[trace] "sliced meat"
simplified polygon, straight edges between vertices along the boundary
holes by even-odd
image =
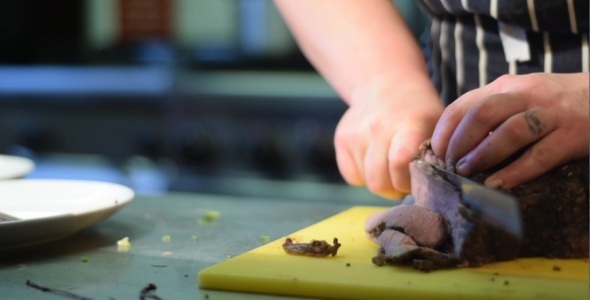
[[[427,208],[441,214],[448,223],[450,231],[451,255],[471,266],[475,266],[491,262],[514,259],[519,254],[520,241],[499,229],[493,228],[470,216],[468,208],[463,205],[460,192],[450,183],[440,176],[433,170],[432,165],[423,160],[419,159],[410,163],[410,171],[412,179],[412,193],[415,199],[415,205]]]
[[[405,265],[409,265],[416,269],[426,272],[442,268],[456,267],[460,262],[453,256],[427,247],[423,247],[412,245],[402,245],[389,249],[389,252],[381,251],[372,259],[373,263],[380,266],[387,264]]]
[[[405,233],[415,241],[417,245],[435,248],[441,244],[445,239],[448,232],[446,222],[442,215],[426,208],[413,205],[397,205],[387,210],[374,214],[367,219],[365,226],[365,230],[375,239],[383,229],[379,230],[378,226],[384,222],[384,227],[388,229],[393,229]]]

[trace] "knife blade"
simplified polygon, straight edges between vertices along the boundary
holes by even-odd
[[[469,210],[473,217],[479,219],[488,224],[504,231],[518,238],[522,238],[523,234],[522,221],[518,200],[514,197],[498,190],[490,189],[481,184],[463,176],[450,172],[432,164],[433,169],[443,178],[453,185],[460,192],[462,200]]]

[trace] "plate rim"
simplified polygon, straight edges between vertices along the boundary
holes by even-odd
[[[75,222],[81,225],[73,229],[69,228],[65,230],[60,230],[64,233],[44,237],[40,240],[30,240],[30,238],[24,238],[22,242],[8,243],[0,239],[0,250],[4,250],[31,246],[59,240],[74,235],[107,219],[112,215],[135,199],[135,191],[129,187],[122,184],[110,182],[90,180],[66,179],[12,179],[10,180],[0,180],[0,191],[2,185],[19,184],[23,184],[29,182],[42,182],[47,183],[56,182],[72,184],[78,183],[95,184],[98,186],[105,186],[118,189],[126,194],[127,196],[109,200],[115,200],[108,205],[104,205],[86,210],[56,215],[11,221],[0,222],[0,232],[9,232],[13,231],[18,232],[22,227],[33,226],[44,226],[69,221]],[[91,218],[96,215],[96,219],[92,220],[87,223],[82,222]],[[30,237],[36,234],[29,233]]]

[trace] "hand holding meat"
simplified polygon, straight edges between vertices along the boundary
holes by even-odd
[[[541,175],[567,162],[588,156],[589,146],[588,126],[589,122],[589,111],[588,73],[566,74],[536,74],[513,76],[504,76],[488,85],[464,94],[447,107],[437,125],[432,140],[432,147],[436,156],[445,159],[448,165],[456,166],[457,173],[466,176],[481,172],[513,158],[515,154],[519,156],[516,160],[492,174],[485,182],[486,186],[494,188],[511,188]]]

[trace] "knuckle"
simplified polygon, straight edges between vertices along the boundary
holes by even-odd
[[[386,127],[382,119],[376,118],[375,119],[371,119],[368,124],[368,128],[370,133],[374,135],[376,135],[381,132],[382,132],[385,127]]]
[[[492,83],[493,86],[497,87],[499,91],[504,91],[508,89],[514,82],[515,75],[507,74],[505,74],[500,76],[495,80]]]
[[[541,75],[539,74],[532,73],[534,74],[519,75],[515,75],[507,74],[501,76],[496,79],[493,83],[496,88],[498,92],[521,91],[534,91],[539,89],[543,89],[545,85]]]
[[[445,121],[454,119],[459,118],[462,116],[462,110],[459,104],[459,102],[453,102],[446,107],[440,119]]]
[[[479,124],[488,124],[493,119],[494,109],[493,101],[483,101],[478,105],[471,110],[470,113],[470,119]]]
[[[339,126],[334,133],[334,146],[337,148],[343,148],[347,146],[350,142],[355,140],[355,137],[356,133],[348,128],[344,128],[340,126]]]

